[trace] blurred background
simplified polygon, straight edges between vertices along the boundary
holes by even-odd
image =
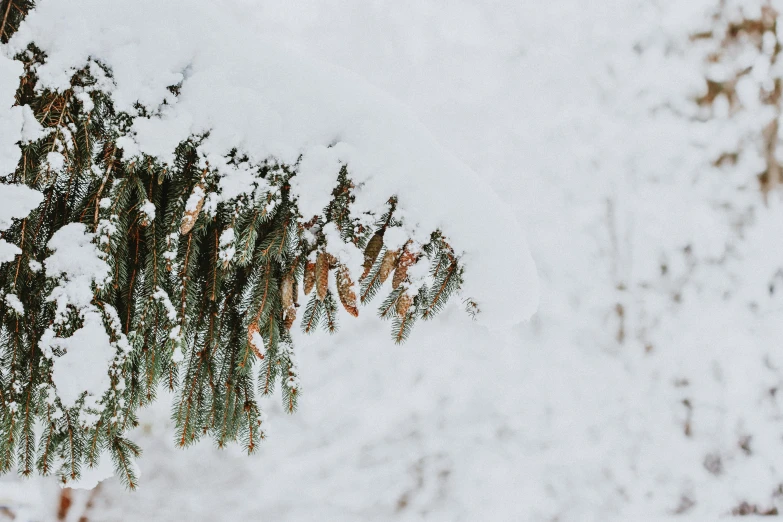
[[[782,2],[763,0],[548,0],[439,0],[345,0],[336,4],[307,0],[295,3],[223,0],[227,9],[292,50],[350,69],[410,106],[444,145],[479,174],[517,212],[536,260],[542,287],[539,314],[507,335],[490,334],[471,322],[456,305],[432,322],[420,325],[407,345],[394,346],[375,317],[344,323],[339,334],[297,338],[304,392],[298,413],[288,417],[275,399],[266,405],[271,427],[260,453],[248,458],[237,448],[218,450],[207,441],[187,450],[175,449],[166,398],[144,413],[134,439],[143,447],[141,488],[130,494],[113,478],[90,490],[61,490],[52,480],[0,478],[0,519],[49,521],[234,520],[492,520],[505,521],[708,520],[735,515],[776,515],[783,507],[783,427],[779,389],[783,383],[783,152],[780,147]]]

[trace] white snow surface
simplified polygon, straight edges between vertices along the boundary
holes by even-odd
[[[54,233],[47,245],[53,252],[44,261],[46,276],[59,282],[47,299],[57,304],[55,323],[64,322],[71,311],[77,312],[83,324],[69,336],[57,337],[51,327],[45,331],[39,343],[44,355],[51,358],[55,349],[62,349],[65,353],[53,359],[52,380],[56,387],[57,394],[66,408],[73,406],[85,391],[93,403],[102,397],[111,384],[108,372],[116,351],[106,330],[101,312],[91,303],[96,286],[106,282],[110,273],[109,265],[100,257],[100,252],[93,242],[95,234],[88,232],[86,225],[79,223],[72,223],[64,226]]]
[[[30,211],[37,207],[41,202],[43,198],[41,193],[26,186],[10,184],[0,184],[0,217],[0,231],[5,230],[12,224],[14,220],[26,217]]]
[[[55,337],[48,342],[50,347],[63,349],[66,354],[55,358],[52,371],[52,380],[56,387],[57,394],[66,408],[73,407],[84,392],[95,399],[100,399],[111,385],[108,370],[116,351],[112,346],[100,313],[94,310],[87,310],[82,313],[83,325],[67,338]]]
[[[0,54],[0,134],[3,138],[0,142],[0,175],[5,175],[14,171],[21,156],[21,152],[17,144],[24,124],[24,116],[22,108],[13,106],[15,101],[14,96],[19,84],[19,79],[23,72],[23,67],[20,63]]]
[[[22,303],[19,299],[17,295],[9,293],[5,296],[5,300],[7,304],[16,314],[20,316],[24,316],[24,307]]]
[[[89,307],[94,293],[93,284],[101,285],[106,282],[110,274],[110,267],[100,256],[100,252],[94,242],[95,234],[88,232],[86,226],[81,223],[71,223],[64,226],[54,233],[47,245],[53,252],[44,262],[46,277],[55,278],[59,281],[58,286],[54,289],[49,299],[58,303],[58,314],[64,313],[66,305],[70,305],[79,310]]]
[[[305,219],[322,211],[331,196],[341,164],[347,164],[357,189],[357,210],[380,210],[391,195],[398,195],[401,214],[410,232],[425,243],[431,230],[442,229],[458,252],[464,251],[465,276],[464,295],[477,301],[481,307],[480,322],[494,328],[509,327],[529,318],[535,310],[538,296],[536,272],[517,218],[484,181],[433,138],[411,110],[355,73],[283,48],[264,31],[242,22],[225,4],[184,0],[114,0],[108,10],[103,0],[40,0],[10,43],[10,49],[22,50],[32,41],[47,53],[47,62],[37,69],[43,87],[66,88],[72,72],[92,58],[112,68],[115,85],[112,95],[117,109],[134,113],[133,103],[140,102],[155,114],[150,118],[135,118],[132,136],[122,142],[127,156],[142,152],[170,162],[176,145],[193,134],[210,133],[200,150],[208,162],[230,176],[234,173],[223,157],[236,146],[256,161],[272,158],[291,165],[303,159],[292,186]],[[182,82],[181,94],[175,98],[166,88]]]
[[[114,474],[114,468],[112,462],[111,456],[108,451],[103,451],[100,456],[98,463],[94,467],[84,466],[81,471],[81,475],[78,480],[69,483],[70,489],[83,489],[90,490],[96,487],[102,481],[112,477]]]
[[[39,205],[43,198],[42,194],[35,190],[22,185],[4,184],[0,184],[0,233],[10,227],[14,220],[26,217],[33,209]],[[4,239],[0,238],[0,263],[12,261],[16,255],[21,254],[19,247],[8,242]],[[0,125],[2,125],[3,118],[0,114]]]
[[[701,121],[692,100],[704,90],[704,56],[686,38],[708,26],[713,0],[490,1],[347,0],[341,3],[226,0],[219,4],[235,25],[263,35],[288,51],[347,68],[406,104],[453,154],[470,166],[529,226],[529,242],[541,277],[541,304],[532,321],[503,336],[465,319],[456,303],[434,321],[419,324],[408,344],[391,347],[382,323],[370,314],[342,323],[338,334],[295,338],[303,393],[297,414],[285,417],[277,399],[262,404],[269,415],[267,439],[256,456],[248,457],[236,448],[218,452],[208,440],[184,451],[174,447],[166,397],[144,413],[134,437],[146,451],[139,464],[144,473],[139,492],[127,494],[115,478],[102,483],[86,516],[91,521],[129,520],[436,521],[683,522],[724,520],[741,502],[783,510],[779,489],[783,472],[782,421],[783,209],[776,193],[765,206],[755,177],[764,165],[751,145],[736,166],[717,169],[711,165],[717,153],[752,137],[760,118],[746,110],[742,121]],[[52,480],[40,485],[54,518],[57,487]],[[729,0],[727,4],[758,12],[760,0]],[[150,47],[174,36],[158,31]],[[337,165],[324,146],[323,164]]]

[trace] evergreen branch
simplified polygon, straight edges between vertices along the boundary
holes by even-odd
[[[141,454],[141,450],[137,445],[130,441],[121,437],[117,436],[112,439],[112,455],[115,461],[115,469],[123,484],[130,490],[135,490],[137,486],[137,478],[131,462],[133,458],[138,458]]]
[[[15,103],[30,106],[46,134],[35,142],[21,144],[21,157],[15,172],[4,179],[39,190],[44,196],[38,208],[3,231],[1,237],[23,251],[13,263],[0,264],[0,293],[17,295],[24,316],[0,299],[0,474],[16,466],[23,474],[51,472],[55,462],[62,463],[56,472],[66,484],[79,476],[82,465],[95,466],[103,450],[111,452],[116,472],[129,489],[137,486],[132,461],[139,451],[123,435],[137,423],[136,410],[156,399],[158,386],[165,386],[178,397],[171,411],[177,445],[188,446],[207,433],[221,446],[239,439],[250,454],[265,437],[256,396],[272,394],[279,380],[284,409],[293,412],[302,393],[289,330],[297,314],[300,284],[310,297],[300,318],[302,332],[311,333],[320,326],[332,333],[338,330],[337,298],[329,288],[329,270],[337,269],[338,297],[352,316],[358,314],[352,276],[327,250],[326,226],[336,226],[341,242],[364,249],[366,277],[360,278],[360,302],[370,302],[394,269],[393,287],[377,312],[384,319],[393,318],[393,339],[398,343],[407,338],[416,319],[436,314],[461,283],[461,270],[455,263],[448,271],[438,265],[454,255],[437,230],[425,246],[407,242],[403,253],[437,260],[432,276],[433,290],[407,279],[400,252],[388,252],[382,238],[388,229],[403,224],[395,217],[396,197],[390,198],[383,213],[357,212],[348,166],[341,166],[331,200],[321,213],[304,223],[296,199],[289,193],[296,166],[266,161],[255,165],[239,149],[226,153],[226,161],[256,175],[251,191],[228,200],[221,199],[221,172],[204,164],[203,136],[192,136],[178,145],[169,164],[143,154],[126,159],[115,143],[127,133],[136,116],[116,111],[109,93],[103,92],[94,71],[111,79],[111,67],[93,60],[73,74],[70,87],[58,92],[40,88],[37,72],[46,61],[45,53],[32,46],[19,56],[24,68]],[[53,346],[46,355],[38,345],[45,331],[65,340],[83,327],[80,310],[68,305],[62,310],[48,298],[61,281],[46,274],[41,265],[51,253],[47,245],[58,230],[71,223],[83,223],[93,233],[100,259],[106,263],[111,280],[89,288],[92,307],[101,310],[110,346],[118,352],[108,368],[110,387],[99,397],[85,394],[65,411],[52,382],[52,373],[65,350]],[[29,0],[0,0],[0,40],[6,41],[32,4]],[[251,356],[254,346],[249,340],[252,326],[264,344]],[[65,157],[62,169],[47,158],[54,151]],[[139,117],[150,117],[150,109],[137,105]],[[413,302],[405,287],[421,288]],[[75,93],[88,93],[91,102]],[[32,428],[40,421],[40,435]]]
[[[446,299],[454,289],[454,279],[457,273],[457,262],[453,261],[443,275],[439,277],[440,281],[436,290],[429,300],[429,304],[423,312],[422,316],[425,320],[430,319],[441,310],[445,303]]]

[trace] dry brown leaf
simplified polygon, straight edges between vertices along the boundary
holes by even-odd
[[[287,330],[290,330],[296,318],[296,310],[295,306],[290,306],[292,307],[286,309],[284,313],[284,325]]]
[[[364,252],[364,256],[363,273],[360,279],[364,279],[370,272],[383,246],[383,234],[380,232],[376,232],[366,245]]]
[[[329,260],[326,253],[318,253],[315,270],[315,283],[317,295],[319,300],[323,301],[327,293],[328,287]]]
[[[384,255],[379,268],[378,276],[381,282],[384,283],[392,272],[394,270],[399,254],[398,250],[387,250]]]
[[[397,289],[400,285],[406,279],[408,268],[414,264],[416,260],[416,255],[406,251],[401,255],[392,280],[392,288]]]
[[[263,350],[264,352],[263,341],[260,334],[260,330],[257,322],[253,322],[248,326],[247,340],[248,344],[254,353],[259,359],[263,360],[264,357]]]
[[[184,235],[188,234],[193,228],[197,220],[204,203],[205,197],[204,185],[200,183],[193,189],[192,195],[199,195],[199,198],[195,208],[190,210],[186,210],[181,222],[180,233]],[[200,189],[200,196],[199,194]]]
[[[315,284],[315,275],[316,263],[308,261],[305,267],[304,278],[304,294],[307,295],[311,292]]]
[[[356,296],[348,268],[344,265],[339,265],[337,272],[337,283],[338,295],[343,306],[348,313],[355,317],[359,314],[357,305]]]
[[[397,313],[401,316],[405,316],[407,313],[412,303],[412,297],[406,293],[400,296],[397,301],[396,305],[396,309]]]
[[[287,309],[294,306],[293,289],[293,279],[289,274],[284,277],[281,283],[281,302],[284,309]]]

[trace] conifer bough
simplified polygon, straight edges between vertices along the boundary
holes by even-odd
[[[383,244],[390,229],[399,237],[402,223],[395,218],[396,198],[378,215],[353,209],[353,186],[347,166],[336,174],[331,201],[319,216],[301,216],[289,186],[298,166],[278,163],[272,158],[257,165],[239,150],[227,151],[227,164],[253,175],[253,188],[231,199],[221,196],[221,174],[199,153],[200,135],[178,145],[170,164],[145,156],[125,157],[120,144],[135,116],[116,111],[104,87],[111,82],[111,68],[93,61],[73,75],[70,88],[59,92],[37,88],[36,67],[47,58],[33,46],[16,58],[24,63],[25,71],[16,95],[17,106],[29,106],[39,125],[35,138],[21,143],[22,158],[15,172],[2,178],[2,185],[24,185],[42,194],[41,203],[23,219],[16,219],[2,233],[1,239],[19,248],[14,260],[0,264],[0,472],[57,474],[65,484],[79,478],[84,466],[94,467],[102,456],[112,458],[117,476],[131,489],[138,484],[133,460],[141,451],[125,434],[137,424],[136,409],[155,400],[160,385],[177,394],[172,411],[178,445],[187,446],[209,434],[219,447],[236,440],[251,454],[265,436],[264,418],[256,398],[273,393],[278,382],[286,411],[293,412],[302,391],[290,331],[298,318],[301,331],[338,330],[338,302],[353,317],[380,292],[391,276],[392,288],[382,301],[377,314],[392,321],[392,339],[399,344],[408,337],[415,320],[432,318],[462,284],[460,258],[437,230],[426,243]],[[32,4],[23,0],[0,1],[0,39],[4,44]],[[93,385],[86,390],[79,385],[97,372]],[[85,373],[68,375],[81,365]]]

